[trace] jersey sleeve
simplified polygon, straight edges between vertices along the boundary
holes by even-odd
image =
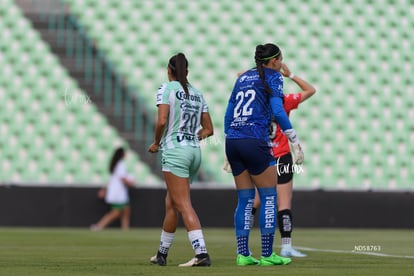
[[[282,98],[284,97],[283,90],[283,77],[280,72],[275,72],[269,75],[269,77],[268,82],[269,86],[272,91],[272,97],[278,97]]]
[[[207,103],[204,98],[203,95],[201,95],[202,99],[202,113],[208,113],[209,111],[209,109]]]
[[[294,109],[297,109],[300,103],[302,95],[301,93],[295,93],[293,94],[289,94],[285,95],[284,100],[284,107],[287,113]]]
[[[273,115],[277,123],[278,124],[279,124],[283,131],[287,130],[288,129],[292,129],[292,126],[286,112],[283,107],[283,102],[282,98],[278,97],[272,97],[270,100],[271,107]]]
[[[165,83],[161,85],[158,90],[156,100],[156,105],[158,106],[160,104],[169,104],[169,94],[167,88],[167,83]]]
[[[233,119],[234,101],[232,97],[230,95],[229,101],[228,99],[228,104],[225,112],[224,121],[224,133],[227,134],[228,130]],[[235,90],[234,88],[233,91]],[[233,92],[232,93],[233,95]]]
[[[123,161],[122,161],[118,162],[118,163],[115,168],[115,174],[118,178],[127,177],[127,172],[125,164]]]
[[[283,100],[284,96],[283,91],[283,77],[280,72],[276,72],[269,75],[268,83],[272,92],[270,100],[271,107],[273,115],[276,121],[280,126],[284,130],[288,129],[292,129],[292,126],[283,105]]]

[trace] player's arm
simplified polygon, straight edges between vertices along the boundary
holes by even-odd
[[[201,118],[201,124],[202,128],[198,131],[198,139],[201,140],[213,135],[214,133],[214,131],[212,121],[209,113],[207,112],[203,112]]]
[[[283,107],[283,102],[282,98],[278,97],[272,97],[270,100],[271,105],[273,114],[276,121],[280,126],[292,145],[296,165],[303,163],[304,158],[304,154],[298,138]]]
[[[282,98],[278,97],[272,97],[271,96],[270,101],[272,112],[276,122],[278,123],[283,131],[284,132],[288,130],[292,130],[292,132],[294,132],[293,128],[289,119],[283,107],[283,102]],[[287,136],[292,143],[296,142],[297,136],[295,135],[291,137]]]
[[[227,134],[228,130],[230,127],[230,125],[234,118],[234,109],[235,103],[233,97],[232,98],[233,93],[232,91],[232,93],[228,101],[228,104],[225,112],[224,121],[224,133]],[[235,87],[234,86],[233,91],[236,89],[236,87]]]
[[[297,165],[303,163],[304,158],[304,154],[300,143],[295,131],[292,126],[289,119],[287,114],[283,106],[283,78],[281,73],[278,73],[271,76],[268,83],[272,90],[272,96],[270,99],[270,101],[272,112],[276,121],[280,126],[283,132],[291,143],[294,155],[294,161]]]
[[[292,73],[286,64],[282,63],[282,67],[280,72],[281,72],[284,77],[288,77],[292,79],[301,89],[301,99],[300,101],[301,103],[309,98],[315,94],[316,90],[311,84],[299,77]]]
[[[148,151],[152,153],[158,152],[158,151],[160,144],[161,139],[168,121],[169,113],[169,105],[167,104],[159,104],[158,107],[158,116],[155,128],[154,141],[150,147],[149,147]]]
[[[128,187],[129,187],[133,188],[135,185],[135,184],[132,178],[130,177],[122,177],[121,180],[125,186],[126,185]]]

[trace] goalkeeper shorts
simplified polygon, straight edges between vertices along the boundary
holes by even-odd
[[[293,175],[294,165],[291,153],[287,153],[287,154],[277,157],[275,157],[278,177],[278,184],[285,184],[292,180],[293,179]]]

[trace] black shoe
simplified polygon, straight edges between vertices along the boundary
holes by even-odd
[[[150,258],[150,262],[153,264],[157,264],[161,266],[166,266],[167,264],[167,255],[163,254],[157,253],[157,255],[153,256]]]
[[[211,265],[211,261],[210,258],[208,254],[202,254],[204,255],[194,257],[189,261],[187,263],[179,264],[179,267],[186,267],[203,266],[209,266]]]

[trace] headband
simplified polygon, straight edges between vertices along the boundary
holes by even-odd
[[[269,57],[263,58],[258,58],[258,60],[263,61],[269,60],[273,58],[276,58],[280,53],[280,49],[276,54]]]
[[[170,63],[168,63],[168,67],[170,67],[174,72],[176,70],[175,66],[174,66]]]

